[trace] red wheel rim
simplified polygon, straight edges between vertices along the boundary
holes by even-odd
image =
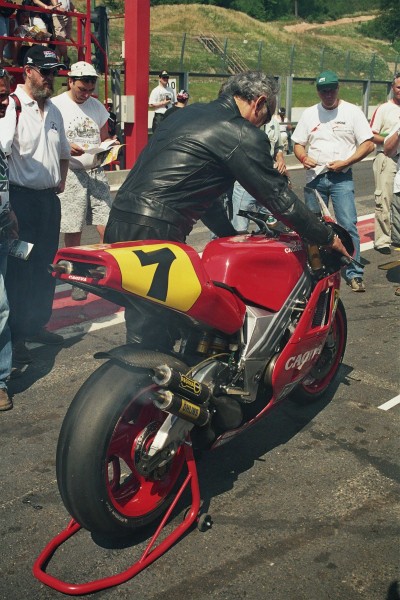
[[[142,451],[150,446],[159,428],[165,420],[166,414],[156,408],[148,397],[148,390],[140,393],[132,400],[115,427],[107,449],[106,478],[107,488],[109,497],[118,512],[128,518],[136,518],[144,516],[157,508],[171,492],[180,474],[184,460],[184,452],[181,447],[168,465],[148,478],[140,474],[135,467]]]

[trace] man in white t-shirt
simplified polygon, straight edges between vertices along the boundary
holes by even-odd
[[[360,261],[360,240],[356,225],[357,221],[354,188],[351,166],[361,160],[374,150],[373,133],[363,112],[355,105],[339,99],[339,82],[336,73],[328,70],[320,74],[316,80],[317,91],[321,102],[305,110],[301,116],[292,137],[294,144],[294,153],[306,170],[305,200],[308,207],[315,212],[320,212],[313,190],[318,190],[327,206],[331,197],[337,222],[350,233],[355,249],[355,260]],[[352,263],[346,269],[347,282],[355,292],[364,292],[363,266]]]
[[[397,157],[396,173],[394,178],[393,187],[393,200],[391,204],[391,233],[392,245],[398,249],[400,249],[400,123],[394,126],[385,139],[384,146],[385,155],[392,158]]]
[[[175,90],[168,85],[169,81],[169,75],[167,71],[164,70],[159,73],[159,84],[151,91],[149,99],[149,107],[155,109],[152,125],[152,129],[153,133],[162,119],[165,112],[175,104],[176,100]]]
[[[68,82],[69,90],[54,98],[53,103],[59,108],[63,115],[66,135],[71,147],[71,155],[64,193],[60,194],[61,208],[61,228],[66,246],[79,246],[84,223],[96,225],[101,241],[102,241],[112,201],[108,181],[103,168],[99,166],[98,154],[90,153],[91,149],[99,148],[102,141],[110,140],[108,132],[108,121],[109,113],[100,101],[92,97],[96,84],[98,75],[93,66],[83,61],[71,65]],[[72,294],[74,300],[85,300],[87,293],[74,287]]]
[[[384,150],[384,142],[388,134],[400,126],[400,73],[397,73],[393,79],[392,86],[392,98],[378,107],[373,114],[370,124],[374,134],[374,141],[377,153],[373,165],[373,169],[375,181],[375,226],[374,249],[383,254],[390,255],[390,243],[394,244],[391,228],[391,207],[393,199],[393,185],[396,172],[396,156],[387,156]],[[397,232],[397,241],[399,241],[400,232]]]

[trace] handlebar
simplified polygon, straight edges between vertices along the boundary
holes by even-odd
[[[273,215],[269,213],[261,213],[253,211],[239,209],[237,214],[252,221],[259,227],[261,232],[265,234],[269,233],[270,234],[276,236],[282,233],[287,233],[291,230],[282,223],[273,217]]]

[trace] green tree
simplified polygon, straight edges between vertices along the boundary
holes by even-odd
[[[378,17],[372,21],[363,24],[359,26],[359,31],[367,36],[379,39],[386,39],[400,49],[400,4],[399,0],[380,0],[380,13]]]
[[[263,0],[235,0],[231,3],[229,8],[242,12],[258,20],[265,21],[266,19],[266,14]]]
[[[124,12],[124,4],[125,4],[124,0],[104,0],[104,3],[106,7],[113,11]]]
[[[275,20],[284,17],[293,17],[296,9],[300,18],[312,20],[320,20],[326,18],[337,18],[345,14],[351,14],[357,11],[367,11],[378,7],[380,0],[338,0],[331,2],[326,2],[326,0],[151,0],[151,6],[167,4],[190,4],[195,3],[219,6],[224,8],[237,10],[245,13],[252,17],[262,21],[269,20]],[[381,0],[391,3],[395,3],[399,4],[399,0]],[[108,2],[116,2],[119,0],[105,0]]]

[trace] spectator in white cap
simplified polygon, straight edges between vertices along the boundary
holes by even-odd
[[[177,95],[177,100],[175,104],[164,113],[163,119],[167,118],[169,116],[180,109],[186,107],[187,104],[189,99],[189,94],[186,90],[182,89]]]
[[[151,92],[149,99],[149,107],[154,109],[154,115],[152,125],[152,129],[153,133],[163,117],[165,112],[175,104],[176,100],[175,90],[169,86],[169,75],[167,71],[164,70],[159,73],[159,84]]]
[[[101,142],[109,139],[108,126],[109,113],[100,101],[92,97],[96,87],[98,74],[92,65],[82,60],[71,65],[71,69],[68,73],[68,90],[54,99],[54,103],[63,113],[66,134],[71,148],[71,155],[64,193],[60,195],[61,205],[61,228],[66,246],[79,246],[84,224],[95,225],[102,241],[112,200],[109,185],[104,170],[99,164],[99,155],[86,152],[100,146]],[[75,287],[72,292],[73,300],[85,300],[87,293]]]

